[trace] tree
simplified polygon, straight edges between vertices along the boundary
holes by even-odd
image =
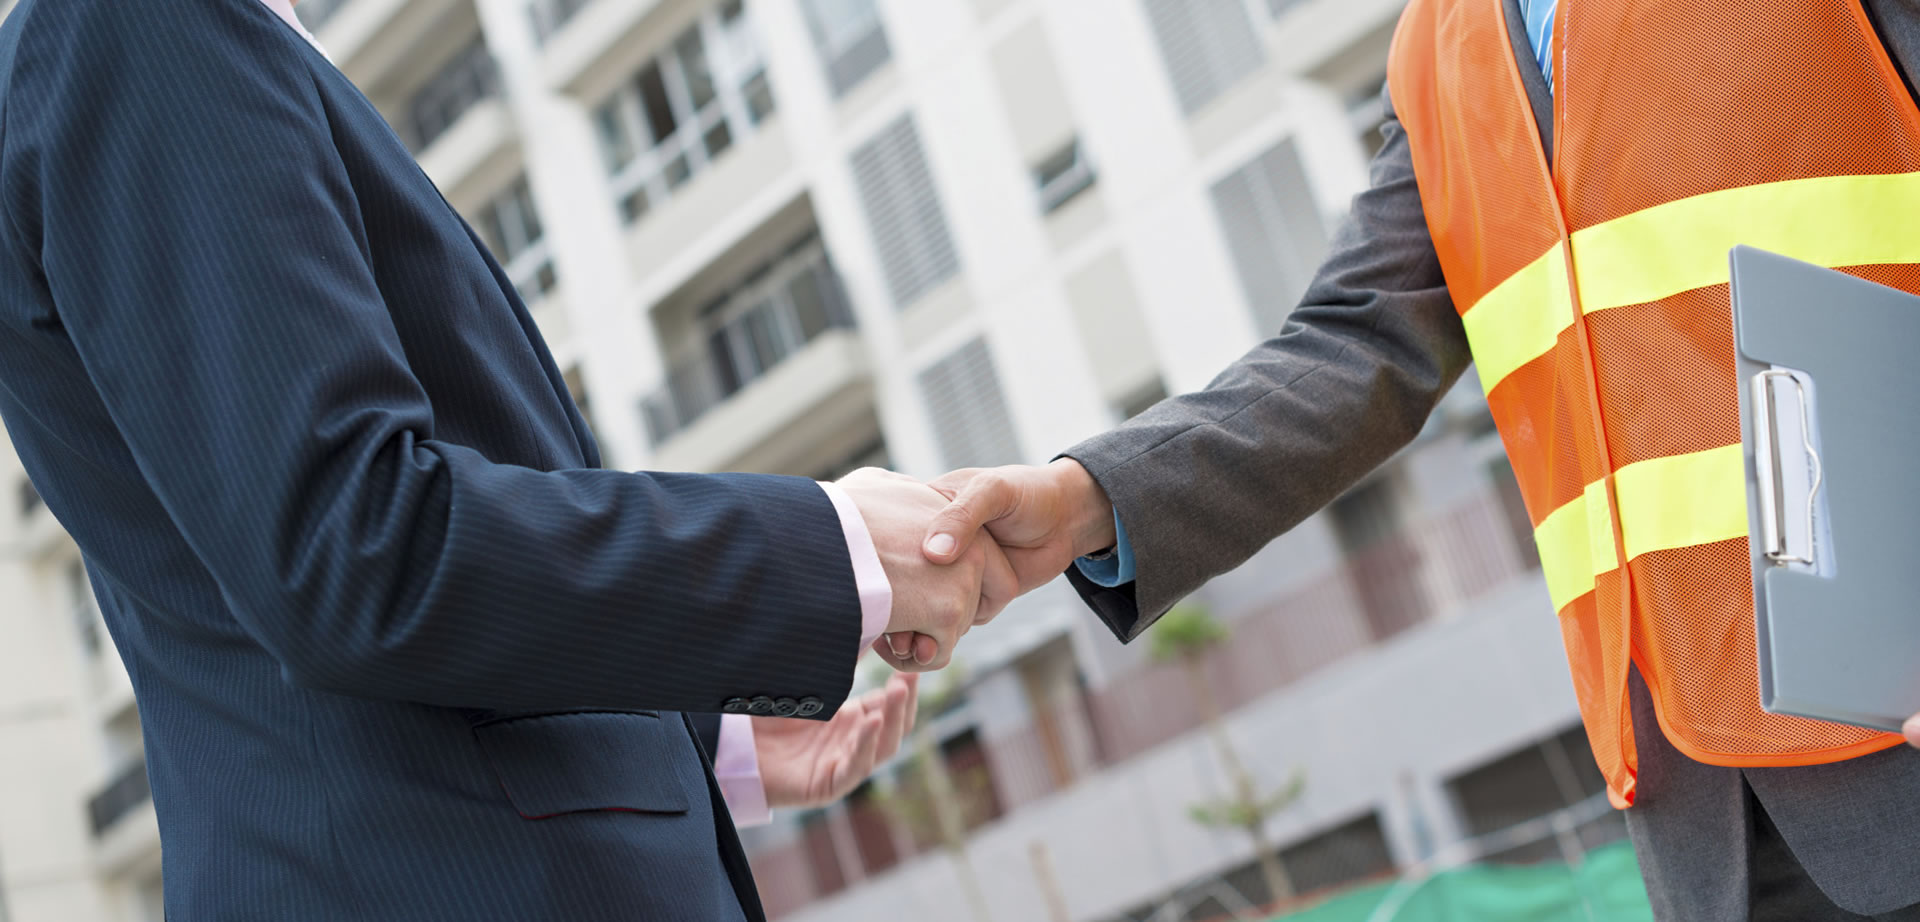
[[[950,771],[930,729],[933,718],[947,711],[962,693],[964,674],[956,661],[942,671],[939,687],[921,694],[913,733],[910,742],[912,755],[902,767],[899,776],[914,780],[908,789],[875,793],[875,802],[893,818],[908,827],[916,839],[934,839],[947,852],[977,922],[993,922],[981,887],[967,848],[967,809],[992,786],[984,768],[955,777]]]
[[[1282,902],[1294,896],[1291,882],[1266,836],[1265,821],[1295,803],[1301,795],[1305,780],[1298,770],[1278,789],[1262,793],[1231,742],[1207,673],[1206,654],[1229,638],[1230,629],[1198,604],[1184,603],[1165,614],[1152,628],[1151,654],[1156,660],[1181,664],[1192,687],[1205,728],[1211,737],[1233,792],[1230,798],[1196,803],[1189,807],[1190,817],[1199,824],[1214,828],[1237,828],[1249,835],[1271,902]]]

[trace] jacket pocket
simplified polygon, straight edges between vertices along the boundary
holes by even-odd
[[[688,744],[682,722],[643,712],[570,712],[502,719],[475,726],[473,731],[510,801],[522,817],[537,820],[573,812],[610,811],[675,814],[688,812],[688,797],[675,761]]]

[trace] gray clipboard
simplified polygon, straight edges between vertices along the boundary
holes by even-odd
[[[1762,706],[1768,711],[1895,731],[1920,708],[1920,297],[1751,247],[1738,246],[1730,252],[1733,311],[1747,484]]]

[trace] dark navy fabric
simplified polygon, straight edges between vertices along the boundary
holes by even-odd
[[[833,713],[851,686],[861,610],[838,519],[819,486],[800,478],[607,472],[530,318],[503,274],[364,96],[258,0],[24,0],[0,31],[0,413],[36,486],[83,550],[109,628],[135,682],[163,845],[167,910],[174,920],[501,920],[570,922],[760,918],[749,874],[687,718],[736,696],[819,696]]]

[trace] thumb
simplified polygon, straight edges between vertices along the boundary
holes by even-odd
[[[968,481],[948,505],[932,518],[923,547],[923,554],[935,564],[947,564],[959,559],[984,526],[1011,513],[1015,504],[1015,491],[1011,483],[994,471],[986,471]]]

